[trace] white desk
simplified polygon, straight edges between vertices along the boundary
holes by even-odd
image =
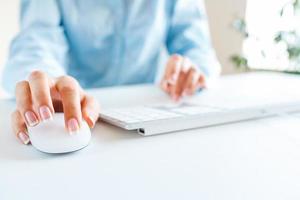
[[[157,199],[199,199],[239,200],[244,199],[254,200],[262,199],[283,200],[300,199],[300,118],[294,117],[289,118],[277,117],[188,131],[149,137],[142,137],[135,133],[122,130],[103,123],[98,123],[93,131],[92,144],[80,152],[58,156],[53,156],[41,153],[29,146],[20,145],[11,132],[9,125],[9,115],[15,104],[10,101],[2,100],[0,104],[1,131],[0,136],[0,200],[15,200],[92,199],[128,199],[132,200]],[[159,90],[152,86],[134,86],[115,89],[106,89],[90,91],[102,101],[102,107],[120,105],[133,105],[137,103],[167,101],[167,97]],[[220,79],[223,87],[234,87],[235,81],[243,79],[243,75],[239,75]],[[268,77],[268,73],[262,75]]]

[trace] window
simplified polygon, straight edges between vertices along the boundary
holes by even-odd
[[[274,70],[291,71],[300,71],[300,17],[299,13],[300,9],[300,0],[248,0],[247,5],[246,17],[245,19],[249,36],[244,42],[243,49],[244,54],[248,61],[249,68]]]

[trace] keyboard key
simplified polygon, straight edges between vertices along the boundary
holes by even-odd
[[[188,115],[194,115],[212,112],[216,112],[221,111],[221,110],[214,108],[213,108],[206,106],[188,106],[186,105],[182,106],[178,105],[180,106],[158,107],[147,107],[145,106],[141,107],[129,108],[111,109],[103,111],[102,112],[101,114],[108,117],[109,118],[116,121],[120,121],[126,123],[135,123],[151,121],[157,120],[177,118],[180,117],[184,117]]]

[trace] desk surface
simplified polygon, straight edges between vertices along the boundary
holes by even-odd
[[[300,199],[300,122],[300,116],[284,117],[276,117],[174,133],[148,137],[143,137],[133,132],[127,131],[99,122],[93,130],[92,142],[87,148],[75,153],[57,156],[44,154],[37,151],[30,146],[20,145],[11,132],[9,125],[9,114],[14,107],[14,102],[6,100],[0,100],[0,128],[0,200],[71,199],[173,199],[218,199],[222,200],[247,199],[273,199]],[[134,86],[111,89],[92,90],[91,93],[101,101],[103,107],[130,105],[147,102],[165,102],[169,100],[161,91],[153,86]],[[242,80],[245,75],[238,75],[221,78],[219,85],[232,88],[236,79]],[[257,76],[268,77],[274,75],[262,74],[250,74],[253,78]]]

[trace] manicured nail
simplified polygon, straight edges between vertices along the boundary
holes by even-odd
[[[165,79],[162,83],[162,87],[166,90],[168,85],[168,83]]]
[[[179,97],[178,95],[173,95],[172,98],[174,101],[178,101]]]
[[[39,108],[39,112],[42,120],[45,121],[52,119],[52,114],[48,106],[42,106]]]
[[[184,97],[188,96],[188,93],[186,89],[182,92],[182,97]]]
[[[27,145],[29,142],[30,141],[28,135],[23,132],[20,132],[18,135],[18,137],[21,141],[23,144]]]
[[[87,124],[88,122],[89,127],[93,128],[95,124],[95,123],[92,117],[88,116],[86,120]]]
[[[38,124],[38,119],[35,114],[31,111],[27,111],[25,114],[25,117],[28,125],[32,127]]]
[[[73,118],[69,119],[67,126],[68,124],[68,130],[70,134],[71,135],[75,134],[79,129],[79,127],[77,119]]]
[[[176,73],[175,75],[174,73],[171,78],[170,80],[169,78],[169,83],[174,84],[175,84],[177,77]]]
[[[191,96],[193,94],[191,90],[189,89],[185,89],[182,96]]]

